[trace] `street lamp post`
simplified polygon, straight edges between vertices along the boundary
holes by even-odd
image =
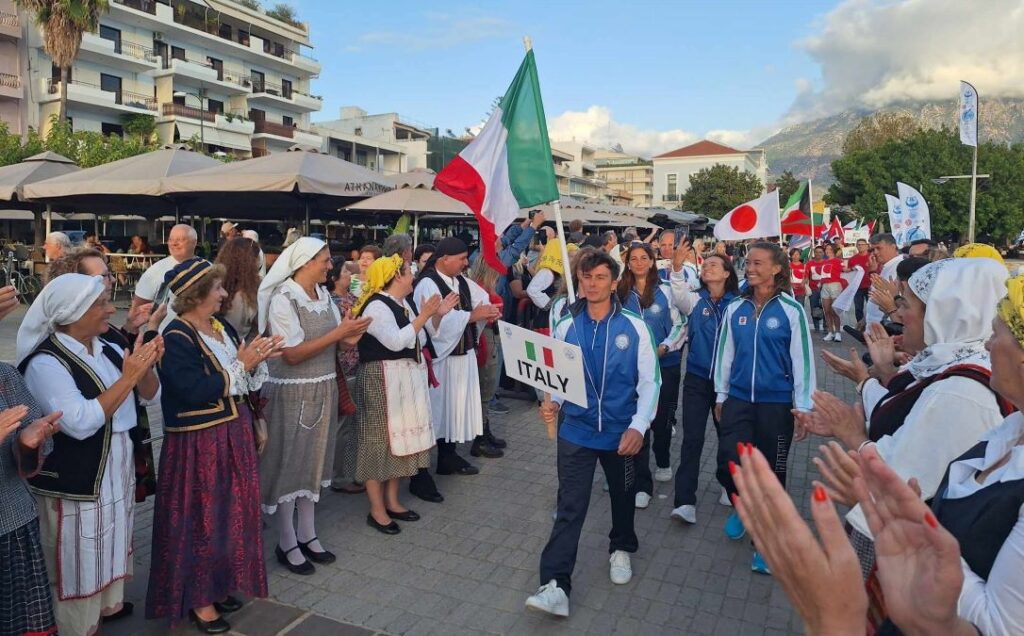
[[[977,180],[983,178],[990,178],[990,174],[976,174],[977,166],[977,154],[975,150],[972,174],[966,175],[950,175],[933,178],[932,182],[938,185],[942,185],[953,179],[971,179],[971,189],[969,213],[969,221],[968,236],[969,242],[975,242],[976,208],[976,198]]]
[[[200,116],[199,115],[200,124],[201,152],[205,152],[204,117],[205,113],[203,97],[203,92],[194,93],[181,90],[173,92],[173,97],[178,97],[185,99],[188,97],[192,97],[196,98],[199,104]]]

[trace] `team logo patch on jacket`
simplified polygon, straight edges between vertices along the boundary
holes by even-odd
[[[710,308],[706,307],[704,307],[702,311],[702,315],[706,317],[710,316],[711,314]]]
[[[626,350],[629,346],[630,341],[628,335],[624,334],[620,334],[616,336],[614,342],[616,347],[620,350]]]
[[[648,308],[648,311],[653,315],[659,315],[662,311],[662,310],[661,306],[655,303]]]
[[[740,316],[738,319],[738,324],[741,326],[745,326],[747,323],[747,317],[745,316]]]
[[[777,329],[780,325],[779,319],[773,316],[769,318],[766,322],[766,327],[769,329]]]

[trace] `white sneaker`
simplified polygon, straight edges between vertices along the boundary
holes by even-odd
[[[532,609],[548,613],[557,616],[564,617],[568,617],[569,613],[569,600],[566,594],[562,589],[558,587],[556,581],[553,579],[546,584],[540,587],[536,593],[528,598],[525,603],[526,607]],[[627,558],[627,569],[628,567],[628,556]]]
[[[631,563],[629,553],[619,550],[612,552],[610,559],[610,579],[614,584],[621,585],[628,583],[631,579],[632,575]]]
[[[636,493],[635,500],[635,507],[638,509],[645,509],[649,506],[651,499],[651,495],[641,491]]]
[[[719,504],[728,507],[732,507],[732,503],[725,488],[721,488],[721,493],[719,499]]]
[[[842,341],[841,333],[837,332],[836,331],[833,338],[833,342],[837,343]]]
[[[823,337],[823,341],[828,342],[834,341],[833,340],[833,334],[832,332],[828,332],[826,336]]]
[[[679,520],[691,524],[695,524],[696,522],[695,506],[691,505],[683,505],[674,509],[670,514],[670,518]]]
[[[654,476],[654,480],[660,482],[667,482],[672,480],[673,476],[671,467],[659,468],[661,467],[655,469]]]

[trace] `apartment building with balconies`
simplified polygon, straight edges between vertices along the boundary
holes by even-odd
[[[763,187],[767,182],[767,163],[763,149],[740,150],[710,141],[704,140],[699,142],[653,157],[653,176],[654,180],[653,199],[655,207],[677,208],[690,185],[690,177],[701,170],[719,164],[740,169],[759,177]]]
[[[321,110],[323,99],[311,93],[311,82],[321,70],[318,61],[299,51],[310,46],[307,24],[290,24],[230,0],[111,0],[109,12],[101,16],[98,33],[86,34],[67,83],[68,115],[74,129],[121,134],[124,115],[147,115],[155,117],[157,135],[162,143],[197,141],[209,152],[223,152],[241,157],[283,151],[295,143],[320,148],[324,140],[310,131],[310,114]],[[40,105],[31,124],[47,131],[51,116],[59,112],[61,70],[54,68],[43,48],[41,33],[33,28],[28,48],[31,99]]]
[[[434,133],[424,125],[402,118],[396,113],[370,114],[359,107],[347,106],[340,109],[338,119],[313,123],[313,130],[324,138],[324,151],[353,163],[387,174],[394,174],[428,167],[428,141]]]
[[[568,192],[562,194],[579,201],[591,201],[608,202],[608,185],[598,174],[595,159],[596,148],[585,143],[573,141],[552,141],[551,145],[556,164],[556,179],[559,175],[559,169],[568,180]],[[555,151],[573,158],[559,161],[558,157],[554,155]]]
[[[13,0],[0,0],[0,122],[4,122],[12,133],[23,134],[27,129],[27,115],[26,88],[22,80],[25,70],[26,60],[23,51],[24,20]]]
[[[653,188],[653,164],[651,160],[628,154],[609,150],[597,150],[594,154],[594,160],[597,175],[606,182],[610,192],[610,202],[615,204],[619,201],[629,201],[625,205],[642,208],[651,208]]]

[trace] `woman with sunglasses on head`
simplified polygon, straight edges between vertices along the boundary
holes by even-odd
[[[674,411],[679,398],[681,355],[680,350],[686,337],[685,322],[672,302],[672,290],[669,284],[661,280],[656,265],[656,254],[648,243],[634,242],[627,247],[624,253],[626,268],[617,286],[617,294],[624,309],[638,316],[647,324],[657,344],[656,353],[662,382],[660,389],[657,410],[637,460],[637,492],[635,496],[635,507],[642,509],[647,508],[653,494],[653,484],[649,461],[649,457],[652,441],[657,468],[653,477],[660,482],[669,482],[672,478],[669,448],[672,436],[668,418]]]

